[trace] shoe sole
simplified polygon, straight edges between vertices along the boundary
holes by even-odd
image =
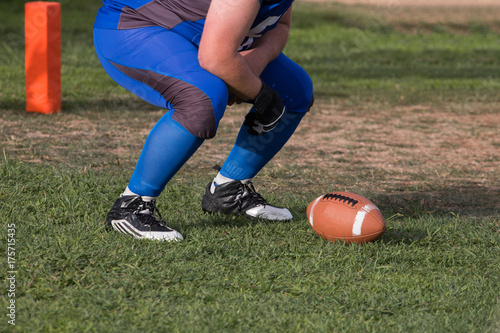
[[[285,215],[287,216],[271,218],[265,216],[265,213],[253,215],[249,214],[248,211],[253,209],[255,208],[251,208],[244,212],[235,212],[225,213],[222,211],[211,211],[204,208],[202,208],[203,212],[206,214],[218,214],[218,213],[226,215],[242,216],[254,219],[259,219],[271,221],[286,221],[291,220],[293,219],[293,215],[287,210],[288,214]]]
[[[128,221],[124,220],[114,220],[110,222],[113,229],[121,233],[129,235],[135,238],[142,239],[156,240],[163,241],[169,241],[177,242],[183,240],[182,235],[176,231],[168,232],[161,232],[141,231],[134,228]]]

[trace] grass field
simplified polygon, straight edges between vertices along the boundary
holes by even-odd
[[[1,19],[0,66],[0,197],[2,266],[0,300],[0,332],[500,332],[500,61],[499,8],[490,8],[484,20],[440,11],[437,18],[424,8],[410,15],[402,8],[297,3],[293,30],[286,53],[309,71],[315,85],[316,103],[288,144],[254,181],[258,190],[273,203],[289,207],[296,219],[282,224],[202,214],[201,199],[205,184],[216,174],[211,166],[222,163],[230,148],[246,110],[240,107],[229,108],[215,139],[206,142],[169,185],[157,204],[170,225],[182,233],[186,241],[174,244],[135,240],[104,229],[104,218],[114,200],[125,187],[148,131],[165,111],[149,106],[113,83],[102,70],[92,48],[92,22],[100,1],[63,1],[63,112],[50,116],[24,112],[23,1],[3,0],[0,4]],[[308,203],[319,195],[334,190],[345,190],[362,194],[377,204],[387,220],[387,231],[379,241],[364,245],[323,242],[310,227],[304,214]],[[11,284],[7,254],[15,250],[15,296],[10,295]],[[9,302],[15,300],[15,326],[9,325]]]

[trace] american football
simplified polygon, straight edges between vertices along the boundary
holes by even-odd
[[[318,235],[326,240],[333,241],[339,240],[348,243],[354,242],[361,243],[369,242],[379,239],[385,231],[385,220],[377,206],[366,198],[360,195],[348,192],[331,192],[317,198],[310,203],[307,209],[307,214],[308,220],[312,228]]]

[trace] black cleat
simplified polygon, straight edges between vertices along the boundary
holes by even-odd
[[[116,200],[106,218],[106,224],[108,228],[112,228],[122,233],[127,234],[140,239],[148,239],[166,241],[180,241],[184,239],[181,234],[175,230],[168,227],[163,224],[164,221],[156,207],[154,200],[149,202],[143,201],[140,196],[123,196]]]
[[[212,213],[219,212],[226,214],[244,215],[255,218],[259,218],[271,220],[289,220],[294,218],[288,209],[271,205],[259,194],[256,191],[251,181],[245,182],[237,180],[215,186],[212,182],[208,183],[202,201],[202,207],[203,211]]]

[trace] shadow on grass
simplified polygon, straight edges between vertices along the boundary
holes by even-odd
[[[202,227],[230,226],[237,227],[247,227],[260,224],[273,224],[280,223],[285,224],[289,223],[293,223],[297,220],[273,221],[265,219],[259,218],[253,218],[242,215],[241,216],[231,215],[227,215],[220,213],[206,213],[201,216],[203,217],[194,222],[190,223],[190,227]],[[305,217],[305,213],[304,216],[293,215],[299,218]],[[294,209],[292,208],[289,210],[294,211]]]
[[[151,111],[158,111],[159,108],[143,101],[134,96],[129,97],[125,96],[123,97],[115,97],[96,99],[67,99],[63,98],[61,108],[61,112],[69,114],[78,114],[82,112],[95,111],[99,111],[108,113],[119,112],[126,110]],[[26,102],[24,98],[14,97],[16,98],[6,98],[0,101],[0,110],[12,112],[13,113],[26,111]]]
[[[388,228],[384,234],[378,241],[379,242],[394,244],[410,244],[422,240],[428,236],[427,232],[425,230],[417,228],[412,228],[400,226],[392,226]]]
[[[377,199],[377,204],[381,210],[387,212],[385,215],[391,216],[397,214],[410,217],[416,217],[426,215],[440,216],[449,215],[485,218],[498,218],[498,214],[500,207],[500,186],[483,186],[470,184],[465,185],[450,186],[417,191],[408,191],[400,193],[388,193],[384,195],[379,195]]]

